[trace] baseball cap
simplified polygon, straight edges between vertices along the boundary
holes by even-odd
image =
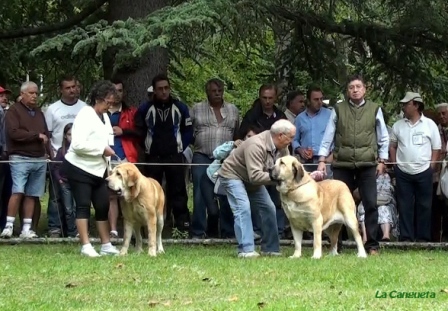
[[[12,92],[10,90],[6,89],[1,86],[0,87],[0,94],[5,93],[11,94]]]
[[[147,90],[148,93],[153,93],[154,92],[153,87],[154,86],[150,86]]]
[[[407,92],[404,98],[400,100],[400,103],[407,103],[411,101],[413,101],[423,103],[423,100],[420,94],[419,93],[411,92]]]

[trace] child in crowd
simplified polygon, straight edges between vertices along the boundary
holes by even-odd
[[[76,218],[76,209],[75,202],[72,195],[66,176],[60,171],[61,165],[60,163],[55,163],[52,167],[52,173],[54,182],[57,182],[59,186],[59,192],[64,206],[65,216],[67,228],[67,233],[68,237],[77,237]],[[71,140],[71,135],[72,123],[68,123],[64,128],[63,133],[63,139],[62,146],[57,152],[55,159],[55,161],[63,161],[65,155],[69,148]]]
[[[399,236],[398,220],[398,216],[394,194],[394,189],[389,174],[385,173],[377,177],[377,196],[378,218],[378,225],[380,226],[382,234],[381,241],[386,242],[391,241],[392,235],[397,241]],[[364,244],[367,241],[365,225],[364,221],[365,215],[364,207],[363,207],[358,189],[356,189],[353,194],[355,201],[360,202],[358,206],[358,218],[360,225]]]

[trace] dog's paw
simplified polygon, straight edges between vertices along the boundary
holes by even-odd
[[[163,248],[164,247],[157,249],[157,253],[160,254],[164,254],[165,252]]]
[[[320,254],[312,254],[314,255],[310,258],[315,259],[321,259],[322,255]]]
[[[364,252],[362,253],[358,253],[357,256],[359,258],[367,258],[367,254]]]
[[[293,252],[295,253],[291,256],[289,256],[289,258],[294,259],[300,258],[301,257],[301,253],[297,252]]]
[[[137,254],[139,254],[143,252],[143,248],[138,248],[136,251]]]
[[[151,249],[148,251],[148,255],[151,257],[156,257],[157,255],[157,253],[155,249]]]
[[[119,252],[119,256],[126,256],[128,252],[126,251],[128,250],[122,250]]]
[[[329,255],[334,256],[338,256],[339,254],[337,251],[337,249],[334,249],[330,251],[329,254]]]

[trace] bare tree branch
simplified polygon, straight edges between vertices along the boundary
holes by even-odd
[[[53,24],[41,26],[42,27],[32,27],[28,28],[14,29],[0,31],[0,39],[13,39],[26,37],[31,36],[44,34],[67,29],[72,27],[80,23],[88,17],[94,13],[105,4],[109,0],[92,0],[81,12],[66,20],[65,21]]]

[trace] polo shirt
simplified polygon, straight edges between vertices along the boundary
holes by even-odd
[[[114,136],[114,142],[113,149],[119,159],[125,159],[126,157],[124,149],[122,142],[122,137],[120,136]],[[108,114],[109,116],[110,122],[112,127],[116,126],[119,127],[120,117],[121,117],[122,105],[118,110],[114,111],[109,110]]]
[[[430,167],[430,163],[433,150],[441,150],[441,141],[439,132],[437,126],[434,121],[422,115],[420,119],[415,124],[411,124],[409,120],[405,118],[398,120],[393,126],[390,141],[397,144],[397,150],[396,159],[398,168],[402,171],[411,175],[415,175],[425,171]]]

